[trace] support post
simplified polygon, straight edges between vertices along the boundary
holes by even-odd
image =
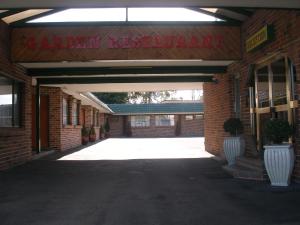
[[[36,133],[35,131],[36,139],[36,152],[38,155],[41,151],[40,131],[40,84],[39,80],[37,80],[35,98],[35,117],[36,127],[35,125]]]

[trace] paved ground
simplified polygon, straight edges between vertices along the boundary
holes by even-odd
[[[78,153],[74,155],[77,160],[72,160],[66,156],[65,160],[60,156],[56,156],[62,160],[54,160],[54,157],[50,157],[46,160],[38,160],[8,171],[0,173],[0,225],[119,225],[269,225],[300,224],[300,215],[299,211],[300,199],[300,187],[294,184],[288,189],[271,189],[267,183],[261,183],[240,181],[232,179],[221,170],[220,163],[210,158],[160,159],[126,160],[79,160]],[[98,146],[98,152],[101,156],[101,144],[105,145],[112,140],[102,142]],[[95,158],[99,157],[96,150],[94,151]]]

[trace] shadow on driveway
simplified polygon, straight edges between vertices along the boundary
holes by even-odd
[[[233,179],[223,172],[220,162],[208,158],[115,160],[56,160],[52,158],[37,160],[10,170],[0,173],[0,225],[151,225],[267,225],[300,224],[300,215],[298,207],[300,203],[300,194],[298,185],[294,185],[284,191],[270,188],[267,183],[242,181]]]

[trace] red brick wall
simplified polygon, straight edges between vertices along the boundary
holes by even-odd
[[[41,87],[40,89],[40,93],[44,95],[48,95],[49,97],[49,121],[50,119],[49,126],[49,148],[53,150],[60,150],[61,148],[61,139],[59,138],[61,134],[62,118],[62,92],[60,88],[50,87]]]
[[[241,89],[241,93],[246,93],[247,89],[246,81],[248,65],[257,63],[259,61],[273,54],[275,55],[279,53],[286,54],[291,60],[296,67],[297,81],[300,79],[300,36],[300,15],[299,11],[276,10],[259,10],[254,16],[243,25],[242,30],[242,41],[245,42],[245,40],[259,29],[266,24],[273,24],[275,29],[275,34],[276,40],[269,44],[259,50],[248,53],[245,52],[245,48],[243,48],[243,60],[239,63],[230,67],[228,71],[238,71],[242,74]],[[300,149],[299,122],[297,123],[297,128],[295,148],[296,156],[296,163],[294,173],[295,179],[300,181]],[[246,98],[245,94],[242,98],[242,119],[246,128],[246,135],[250,136],[249,123],[249,110],[246,106]],[[299,109],[297,109],[296,111],[297,119],[295,121],[299,121]],[[300,87],[297,83],[297,94],[300,95]]]
[[[229,74],[224,74],[222,75],[216,75],[217,83],[205,83],[203,86],[204,99],[204,103],[205,107],[204,112],[205,117],[204,122],[205,144],[205,150],[213,154],[223,156],[223,140],[226,135],[223,129],[223,124],[225,120],[232,116],[232,101],[231,97],[232,95],[231,80]]]
[[[150,120],[150,127],[141,127],[131,128],[132,133],[132,137],[175,137],[175,127],[177,126],[165,126],[161,127],[155,126],[155,115],[151,115]],[[180,115],[182,116],[181,125],[181,134],[180,136],[190,137],[197,136],[203,136],[203,120],[196,120],[194,119],[190,121],[186,121],[185,119],[185,115]],[[123,131],[124,130],[123,125],[123,120],[124,116],[110,116],[111,137],[120,137],[124,136]],[[177,121],[178,117],[179,116],[175,115],[175,121]]]
[[[247,84],[248,68],[250,64],[257,64],[261,61],[280,54],[286,54],[291,60],[296,67],[297,77],[298,81],[300,77],[300,15],[299,11],[285,10],[258,10],[255,14],[242,25],[242,57],[241,61],[230,65],[228,69],[228,74],[224,74],[222,80],[218,75],[219,84],[204,84],[205,120],[206,150],[216,154],[220,154],[222,150],[222,146],[224,134],[221,126],[224,119],[233,114],[232,84],[231,80],[234,74],[240,74],[241,112],[241,116],[245,129],[246,147],[247,145],[246,154],[252,154],[255,144],[251,135],[250,126],[250,117],[248,101],[248,89]],[[245,49],[245,40],[267,24],[273,24],[275,29],[275,40],[258,49],[246,54]],[[296,146],[296,164],[294,172],[296,179],[300,181],[300,138],[299,134],[300,130],[298,121],[295,148]],[[300,95],[300,85],[297,83],[297,94]],[[300,115],[300,112],[298,108],[296,111],[297,119]],[[223,91],[216,93],[216,88]]]
[[[91,127],[92,123],[92,110],[93,110],[92,106],[86,105],[82,105],[82,107],[85,111],[85,126],[89,128]]]
[[[81,102],[71,96],[64,93],[60,88],[52,87],[41,87],[41,94],[48,95],[49,97],[49,121],[50,119],[49,128],[49,148],[53,150],[65,150],[76,147],[81,145],[81,131],[82,125],[76,125],[72,124],[73,122],[73,116],[72,111],[74,110],[72,102],[74,101]],[[66,125],[63,125],[62,112],[62,105],[63,97],[69,101],[69,112],[68,116],[69,118],[70,124]]]
[[[193,120],[186,120],[185,115],[182,115],[181,124],[181,134],[180,136],[190,137],[197,136],[204,136],[204,119],[196,119],[194,114],[193,116]]]
[[[90,128],[93,124],[95,129],[96,134],[96,138],[97,140],[100,139],[100,126],[104,124],[105,119],[103,118],[105,117],[104,113],[100,113],[99,111],[99,124],[97,127],[96,121],[94,125],[93,122],[93,111],[97,112],[98,110],[89,105],[82,105],[81,107],[84,109],[85,113],[85,126],[88,128]]]
[[[110,115],[109,117],[108,115],[110,127],[110,133],[111,137],[122,137],[123,135],[123,116],[114,116]]]
[[[21,128],[4,128],[0,129],[0,171],[8,168],[25,162],[31,159],[32,152],[31,145],[31,78],[25,75],[25,71],[22,67],[15,64],[11,63],[9,59],[10,57],[10,31],[6,24],[4,24],[0,19],[0,72],[4,72],[8,76],[12,78],[18,79],[24,82],[24,88],[22,92],[22,103]]]

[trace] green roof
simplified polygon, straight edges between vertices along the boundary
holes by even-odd
[[[124,115],[145,114],[185,114],[183,113],[190,114],[203,113],[204,111],[204,107],[203,103],[159,103],[155,104],[108,104],[108,106],[114,113],[115,114]]]

